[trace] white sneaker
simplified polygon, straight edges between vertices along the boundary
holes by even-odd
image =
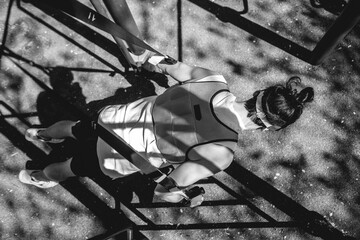
[[[19,174],[19,180],[23,183],[32,185],[36,186],[40,188],[50,188],[55,186],[58,185],[58,182],[50,181],[41,181],[37,180],[31,176],[34,172],[38,172],[40,170],[21,170]]]
[[[49,143],[60,143],[64,141],[64,139],[46,138],[39,135],[39,131],[45,130],[45,128],[30,128],[26,130],[25,135],[25,139],[32,142],[35,141],[39,141]]]

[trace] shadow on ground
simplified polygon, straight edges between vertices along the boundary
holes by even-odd
[[[64,183],[63,187],[45,191],[26,187],[17,183],[16,176],[25,163],[24,158],[39,161],[60,160],[71,152],[72,142],[57,146],[33,145],[24,140],[23,130],[31,125],[47,126],[61,119],[78,119],[84,114],[94,116],[103,105],[126,103],[142,97],[158,94],[172,83],[160,75],[137,74],[122,68],[124,63],[116,44],[90,27],[37,2],[1,2],[3,32],[1,57],[1,128],[3,148],[1,153],[2,195],[1,209],[3,218],[0,227],[1,239],[69,239],[90,237],[129,222],[137,222],[150,239],[268,239],[273,236],[297,239],[317,239],[296,228],[261,228],[264,222],[289,221],[288,217],[268,203],[224,175],[219,175],[220,183],[213,179],[204,183],[209,199],[208,206],[194,210],[158,203],[151,206],[153,184],[138,174],[116,182],[105,179],[72,179]],[[225,74],[233,91],[247,97],[253,90],[284,81],[290,75],[298,75],[316,91],[316,99],[299,123],[276,135],[251,133],[240,136],[238,156],[236,161],[307,208],[318,211],[337,227],[354,236],[359,236],[359,169],[359,100],[358,93],[360,33],[357,26],[321,66],[310,66],[266,43],[269,42],[286,51],[294,51],[306,55],[335,19],[338,9],[324,5],[324,1],[300,3],[254,1],[246,4],[247,11],[241,12],[244,8],[231,3],[226,9],[220,7],[225,1],[190,1],[157,1],[152,3],[140,1],[131,3],[140,27],[148,42],[175,57],[177,47],[188,62],[199,62]],[[228,203],[229,209],[222,208],[217,200],[218,195]],[[119,210],[134,212],[137,217],[128,219]],[[194,221],[196,231],[181,228]],[[182,6],[181,18],[175,16],[174,10]],[[234,223],[248,222],[253,225],[231,225],[228,220]],[[182,26],[182,32],[174,28],[175,24]],[[31,227],[26,223],[27,219],[34,220]],[[203,229],[208,223],[213,224],[211,229]],[[240,197],[245,196],[251,203]],[[279,39],[276,43],[270,39]]]

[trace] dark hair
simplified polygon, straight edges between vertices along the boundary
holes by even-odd
[[[295,122],[301,115],[303,111],[304,104],[312,101],[314,96],[314,92],[313,88],[309,87],[302,89],[299,93],[295,87],[301,83],[301,79],[298,77],[291,77],[287,82],[285,86],[281,85],[277,85],[269,87],[265,89],[262,101],[262,107],[267,119],[271,124],[284,128],[289,125]],[[251,99],[245,102],[245,107],[249,112],[248,116],[257,124],[265,128],[265,126],[260,119],[256,117],[256,99],[260,91],[256,91]]]

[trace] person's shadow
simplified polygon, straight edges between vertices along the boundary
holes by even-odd
[[[58,121],[63,120],[77,120],[78,117],[76,112],[69,110],[66,105],[58,100],[59,97],[81,109],[83,109],[86,105],[86,100],[85,96],[83,96],[81,87],[78,83],[74,83],[74,78],[72,72],[68,69],[64,67],[56,67],[52,68],[47,68],[46,71],[48,73],[49,77],[50,84],[53,90],[54,91],[49,91],[45,90],[39,94],[36,103],[39,120],[41,124],[45,127],[47,127]]]
[[[39,120],[42,126],[47,127],[60,120],[78,120],[84,112],[93,120],[96,116],[98,111],[105,106],[115,104],[125,104],[147,96],[156,95],[154,82],[160,86],[165,88],[169,87],[167,77],[161,74],[144,72],[139,73],[133,72],[127,72],[125,76],[126,80],[132,85],[126,88],[119,88],[114,95],[105,99],[93,101],[87,104],[80,85],[74,81],[74,77],[70,69],[63,67],[55,67],[44,70],[49,76],[49,78],[52,90],[45,90],[38,95],[37,102],[37,109]],[[136,173],[120,179],[112,180],[106,177],[93,178],[99,185],[112,194],[115,199],[121,202],[131,203],[133,196],[133,192],[137,195],[141,203],[148,203],[152,202],[154,189],[156,184],[145,176],[141,174]],[[70,139],[61,144],[53,144],[49,157],[52,159],[47,163],[61,161],[69,157],[76,149],[76,142]]]
[[[156,95],[156,89],[153,83],[154,82],[161,87],[165,88],[169,88],[167,77],[162,74],[156,73],[150,73],[144,70],[140,73],[132,72],[126,72],[124,76],[131,85],[130,87],[117,89],[114,95],[104,99],[92,101],[87,104],[87,110],[91,115],[97,114],[99,110],[108,105],[124,104],[132,102],[141,98]]]

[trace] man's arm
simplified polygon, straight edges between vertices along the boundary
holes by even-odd
[[[211,143],[206,145],[200,146],[190,151],[189,155],[191,159],[197,159],[195,160],[189,160],[183,163],[178,167],[169,175],[177,184],[180,188],[184,188],[193,184],[202,179],[212,176],[217,173],[227,168],[231,163],[233,159],[233,152],[229,148],[219,145]],[[182,201],[183,197],[180,193],[176,192],[169,192],[164,188],[158,184],[155,190],[155,194],[165,201],[172,202],[177,202]]]
[[[176,80],[180,82],[182,82],[193,79],[200,79],[208,76],[215,75],[216,75],[216,73],[208,69],[200,67],[188,65],[182,62],[178,62],[172,65],[161,63],[157,65],[164,73],[169,75]]]
[[[151,61],[151,57],[141,66],[145,69],[149,71],[154,71],[156,67],[163,73],[169,75],[176,80],[180,82],[182,82],[193,79],[200,79],[209,76],[213,75],[217,75],[217,73],[205,68],[195,66],[191,66],[182,62],[177,61],[173,59],[173,63],[168,63],[164,60],[163,60],[158,63],[154,64],[150,63]],[[159,57],[161,56],[157,56],[155,57]]]

